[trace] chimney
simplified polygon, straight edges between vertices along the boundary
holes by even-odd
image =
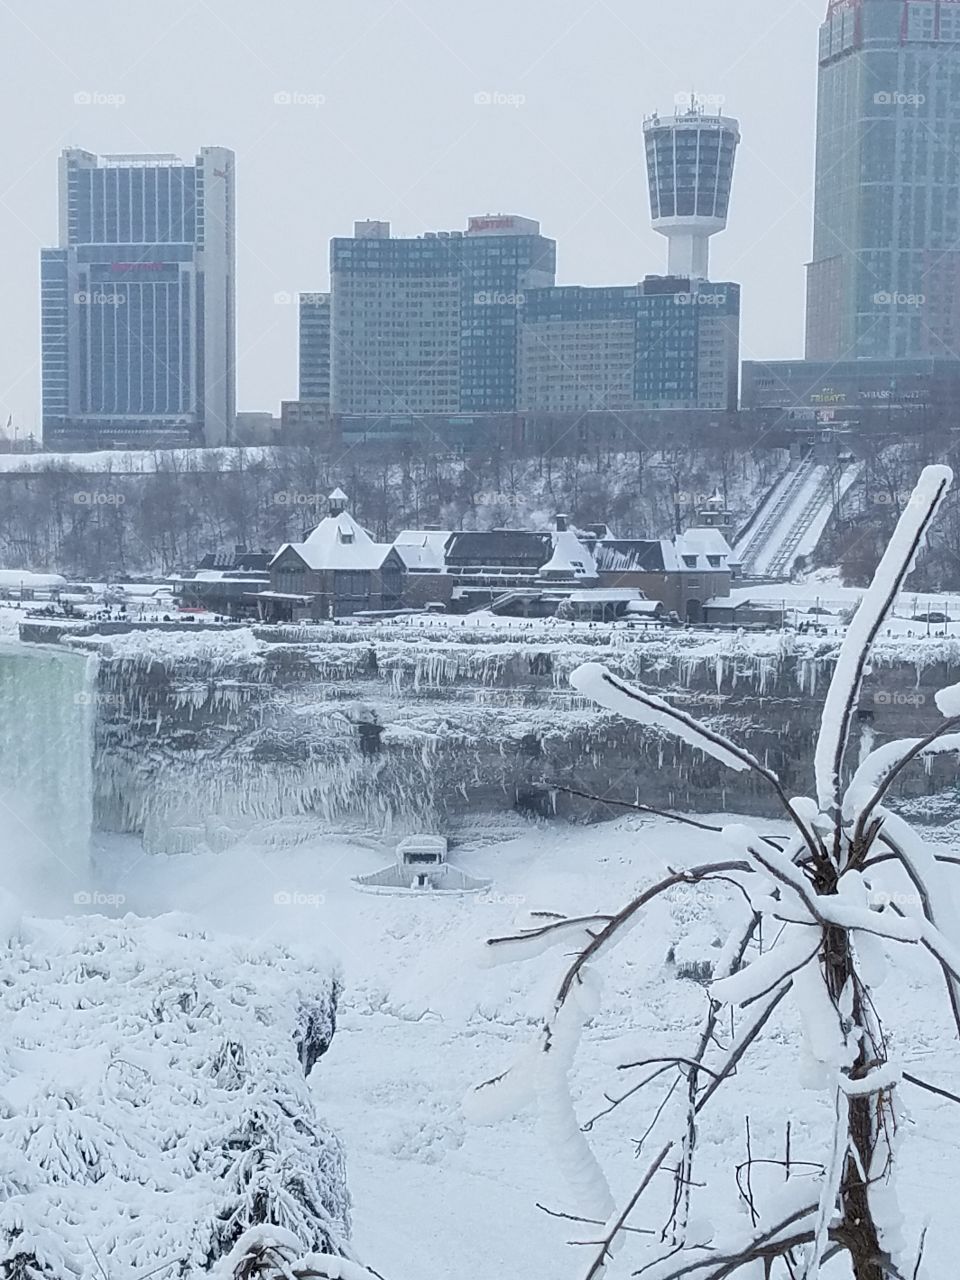
[[[558,513],[554,517],[556,532],[563,532],[567,531],[569,518],[566,514]]]

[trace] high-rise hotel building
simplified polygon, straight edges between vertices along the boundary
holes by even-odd
[[[960,351],[960,3],[956,0],[830,0],[826,19],[820,30],[814,246],[808,269],[806,355],[812,361],[956,356]]]
[[[208,146],[191,165],[171,155],[98,155],[74,148],[61,153],[59,175],[59,246],[41,252],[42,372],[44,442],[70,449],[183,443],[219,445],[231,440],[235,416],[235,200],[233,152]]]
[[[527,291],[555,283],[556,244],[541,235],[539,223],[525,218],[498,215],[470,219],[466,231],[428,233],[417,238],[393,238],[387,222],[357,222],[353,238],[335,238],[331,245],[331,308],[332,330],[331,393],[333,412],[347,416],[433,415],[514,410],[517,406],[520,311]]]

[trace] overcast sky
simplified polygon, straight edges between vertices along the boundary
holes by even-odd
[[[0,0],[0,45],[5,55],[0,87],[5,158],[0,181],[0,237],[4,259],[0,361],[0,428],[11,413],[23,434],[40,426],[38,248],[56,243],[57,153],[68,144],[100,152],[175,152],[191,158],[201,145],[225,145],[238,153],[238,408],[277,411],[280,399],[296,396],[296,308],[274,302],[277,293],[324,289],[328,283],[327,241],[366,217],[391,220],[395,235],[464,227],[468,215],[506,211],[540,219],[544,233],[557,238],[559,283],[628,283],[665,270],[666,242],[650,230],[641,134],[643,116],[672,110],[677,94],[693,90],[716,101],[743,126],[729,230],[714,240],[711,275],[743,284],[744,358],[802,355],[804,264],[810,256],[817,33],[825,0],[521,0],[149,0]]]

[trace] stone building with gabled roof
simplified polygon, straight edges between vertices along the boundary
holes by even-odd
[[[258,595],[261,615],[269,621],[323,620],[370,611],[387,611],[402,608],[404,562],[391,544],[377,543],[347,510],[348,496],[339,487],[328,496],[329,513],[301,542],[283,544],[269,564],[270,588]]]
[[[703,606],[707,599],[729,596],[734,554],[718,528],[695,528],[678,535],[676,539],[606,539],[598,542],[593,550],[601,588],[633,587],[638,589],[651,599],[660,600],[666,608],[688,622],[697,623],[703,621]]]

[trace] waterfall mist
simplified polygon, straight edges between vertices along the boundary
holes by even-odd
[[[89,890],[92,817],[92,767],[96,660],[85,656],[15,644],[0,644],[0,885],[34,909],[52,913],[68,910]]]

